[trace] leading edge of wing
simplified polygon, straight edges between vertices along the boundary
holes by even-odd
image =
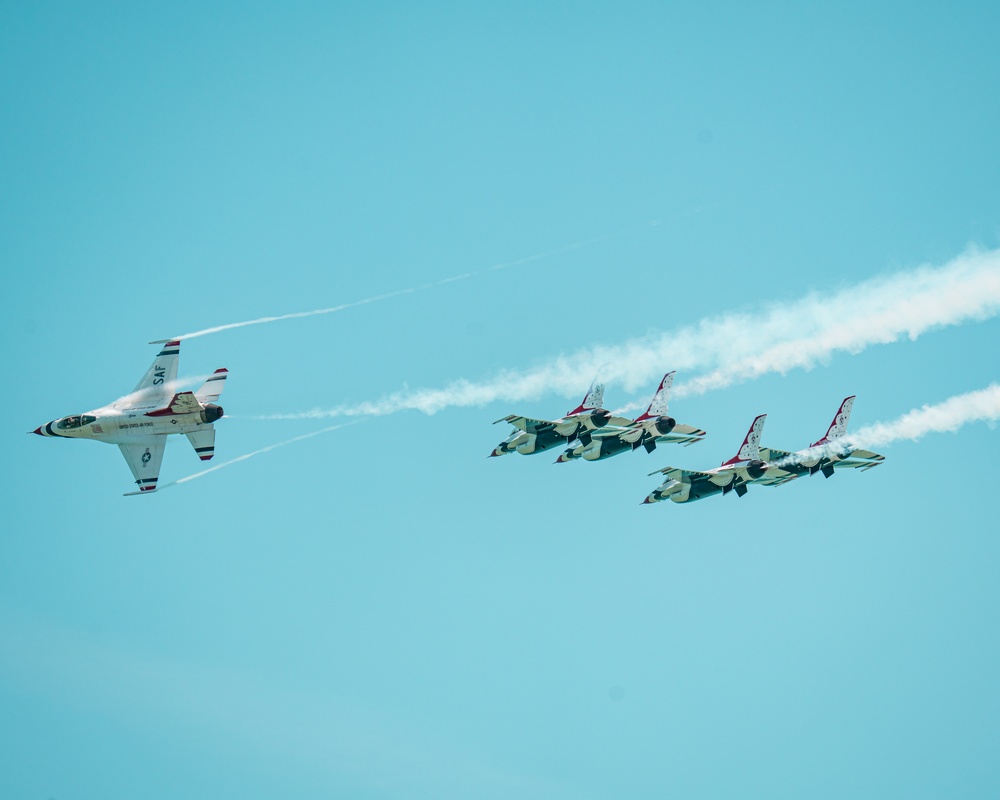
[[[660,469],[653,472],[649,473],[650,476],[662,474],[675,480],[685,477],[695,477],[701,479],[711,479],[715,474],[691,470],[676,468],[668,466]]]
[[[497,424],[506,422],[517,428],[526,432],[535,432],[548,429],[555,427],[554,421],[542,420],[515,415],[509,415],[492,423]]]

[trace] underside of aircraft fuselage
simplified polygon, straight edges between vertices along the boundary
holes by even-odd
[[[690,482],[684,481],[680,482],[680,486],[679,490],[669,495],[669,499],[676,503],[691,502],[705,498],[713,495],[722,493],[726,486],[720,486],[707,479],[700,480],[696,479]]]
[[[40,435],[64,438],[92,440],[113,444],[123,444],[142,437],[162,435],[192,433],[210,426],[205,420],[210,418],[214,421],[222,416],[220,408],[216,413],[209,410],[218,407],[209,406],[197,413],[157,416],[128,412],[123,413],[98,410],[84,414],[68,416],[48,423],[34,431]]]
[[[739,494],[744,494],[747,489],[746,480],[733,472],[727,471],[722,471],[710,477],[688,476],[680,480],[669,480],[656,490],[651,497],[652,501],[668,499],[677,503],[691,502],[718,494],[725,494],[735,490]]]
[[[532,432],[518,431],[512,434],[494,450],[493,455],[501,455],[505,453],[515,452],[526,455],[542,452],[566,444],[567,438],[559,434],[554,430],[550,428]]]
[[[633,449],[633,444],[622,441],[619,436],[593,439],[589,444],[568,448],[560,458],[560,461],[570,461],[582,458],[588,461],[602,460],[626,451]]]

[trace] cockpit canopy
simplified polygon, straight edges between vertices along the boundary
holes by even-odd
[[[87,425],[96,421],[96,417],[92,415],[74,415],[62,419],[57,422],[55,428],[62,430],[70,430],[77,429],[85,425]]]

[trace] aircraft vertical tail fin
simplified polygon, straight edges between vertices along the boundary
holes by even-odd
[[[582,403],[576,408],[568,412],[567,416],[571,416],[586,411],[603,407],[603,401],[605,387],[603,383],[598,383],[597,377],[595,377]]]
[[[634,420],[637,422],[667,414],[668,408],[668,397],[676,372],[674,371],[665,374],[651,402],[646,411]]]
[[[215,371],[195,393],[197,400],[203,405],[217,401],[223,390],[229,371],[225,368],[220,368]]]
[[[809,447],[814,447],[823,445],[841,438],[845,435],[853,404],[856,396],[849,396],[843,400],[825,436],[816,442],[812,443]]]
[[[723,466],[744,461],[754,461],[760,459],[760,443],[764,424],[766,417],[766,413],[756,417],[750,427],[736,456],[724,462]]]

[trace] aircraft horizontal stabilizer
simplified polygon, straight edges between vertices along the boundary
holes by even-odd
[[[186,434],[192,446],[199,457],[203,461],[209,460],[214,456],[215,442],[215,428],[211,425],[207,425],[196,431]]]

